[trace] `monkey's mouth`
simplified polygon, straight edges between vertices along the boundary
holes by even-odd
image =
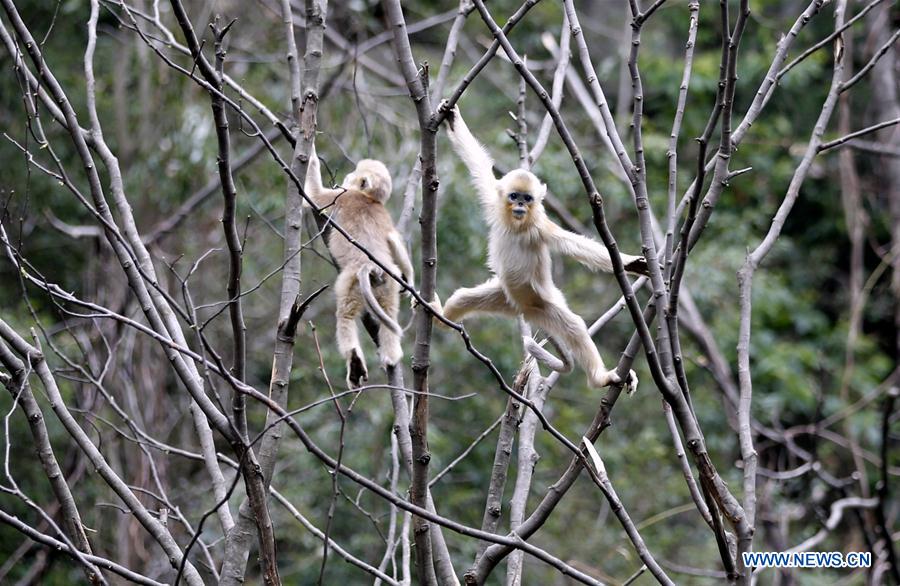
[[[514,218],[518,220],[522,219],[526,216],[527,212],[528,211],[523,208],[513,208],[511,211]]]

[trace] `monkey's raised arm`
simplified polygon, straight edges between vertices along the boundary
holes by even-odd
[[[603,244],[589,238],[568,231],[548,220],[545,232],[547,236],[547,243],[551,250],[570,256],[592,270],[599,270],[612,273],[613,269],[609,251]],[[621,257],[626,270],[633,273],[647,275],[646,262],[643,257],[629,255],[622,253]]]
[[[491,210],[496,204],[497,193],[496,186],[497,181],[493,173],[493,160],[485,147],[478,142],[465,123],[458,108],[454,107],[447,115],[448,135],[455,151],[467,167],[484,206]]]
[[[337,196],[341,193],[341,190],[331,189],[325,188],[322,183],[320,164],[316,151],[314,142],[311,149],[307,171],[304,184],[304,191],[316,204],[320,208],[332,204]],[[304,199],[303,207],[309,207]]]

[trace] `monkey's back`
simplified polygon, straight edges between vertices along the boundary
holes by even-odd
[[[335,219],[359,244],[367,249],[382,263],[390,267],[394,265],[386,239],[394,229],[393,222],[387,210],[383,204],[370,198],[360,191],[348,190],[337,198],[335,205]],[[328,246],[341,269],[360,267],[370,261],[368,257],[336,230],[332,230],[328,238]]]

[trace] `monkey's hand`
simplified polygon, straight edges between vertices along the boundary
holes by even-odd
[[[644,276],[649,276],[649,270],[647,261],[644,256],[632,257],[626,255],[622,255],[623,259],[624,267],[627,272]]]
[[[450,329],[444,322],[437,318],[443,316],[443,310],[442,303],[436,291],[435,291],[433,295],[432,301],[426,304],[431,308],[433,315],[433,319],[434,323],[445,329]],[[411,307],[414,312],[420,304],[415,297],[411,297]]]
[[[373,264],[369,271],[369,281],[372,287],[378,287],[385,284],[386,280],[386,275],[383,269]]]
[[[449,106],[449,100],[444,98],[438,106],[437,113],[444,113],[450,131],[453,132],[456,118],[459,113],[458,106],[454,105],[452,109]]]

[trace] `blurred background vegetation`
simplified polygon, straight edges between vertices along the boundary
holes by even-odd
[[[872,281],[856,345],[848,350],[848,238],[835,153],[818,158],[783,235],[755,281],[752,350],[755,417],[776,430],[815,423],[873,393],[897,365],[889,270]],[[141,232],[149,232],[215,175],[216,142],[208,98],[196,84],[169,68],[105,7],[95,63],[101,122],[125,174],[126,187]],[[754,167],[727,187],[703,238],[691,256],[685,282],[733,370],[738,323],[736,270],[767,229],[811,132],[830,82],[832,54],[826,48],[790,72],[732,160],[731,168]],[[682,566],[720,571],[715,542],[692,506],[662,413],[661,401],[640,355],[635,366],[643,383],[637,394],[621,400],[598,444],[618,492],[652,551],[680,584],[713,584],[721,579],[671,571]],[[5,226],[37,269],[67,290],[134,314],[135,306],[106,245],[94,239],[73,240],[52,226],[57,219],[74,226],[93,221],[67,190],[28,163],[13,141],[34,149],[10,55],[0,54],[0,205]],[[324,56],[317,147],[336,183],[363,157],[382,158],[395,176],[391,210],[397,218],[418,145],[418,125],[387,41],[365,54],[390,75],[378,75],[329,42]],[[280,265],[285,177],[265,152],[237,175],[239,219],[246,232],[244,284],[263,283],[246,301],[251,383],[264,389],[269,377],[280,277],[265,278]],[[429,440],[434,473],[444,467],[505,410],[506,397],[454,334],[438,329],[432,349],[431,391],[463,400],[432,400]],[[644,138],[652,203],[659,216],[665,212],[667,147],[680,79],[688,19],[687,1],[666,3],[644,30],[640,62],[644,91]],[[226,71],[272,110],[287,118],[289,91],[277,1],[219,1],[189,3],[198,31],[216,14],[238,19],[231,36]],[[613,581],[625,579],[642,565],[595,487],[582,477],[534,542]],[[167,443],[195,449],[185,394],[166,367],[156,344],[108,325],[119,359],[109,390],[138,412],[145,427]],[[464,171],[442,134],[439,138],[438,292],[442,295],[486,280],[486,229]],[[216,248],[190,280],[194,304],[211,304],[225,299],[226,256],[220,223],[221,196],[217,191],[189,219],[152,247],[164,287],[180,296],[178,280],[204,252]],[[96,548],[128,566],[143,567],[159,555],[71,446],[52,415],[46,418],[76,489],[86,524],[100,536]],[[839,492],[814,475],[762,484],[756,550],[780,550],[817,532]],[[84,112],[83,55],[88,2],[82,0],[16,2],[29,27],[46,38],[42,50],[78,111]],[[630,86],[622,56],[629,35],[626,3],[604,0],[579,6],[593,58],[621,132],[629,132]],[[506,133],[519,86],[514,69],[499,57],[481,74],[459,103],[471,127],[505,169],[517,165],[516,146]],[[702,3],[693,77],[679,147],[679,195],[686,189],[696,165],[696,145],[716,96],[721,32],[717,5]],[[331,385],[343,386],[343,365],[333,340],[333,298],[326,296],[312,306],[297,340],[290,406],[294,408],[328,395],[315,350],[320,346]],[[708,371],[708,359],[687,334],[684,349],[694,404],[714,462],[734,491],[742,485],[737,438],[724,416],[722,393]],[[640,249],[635,212],[625,187],[610,171],[611,157],[569,90],[561,108],[604,195],[614,234],[626,253]],[[742,116],[769,66],[777,41],[806,3],[757,0],[741,46],[736,111]],[[345,463],[383,482],[388,474],[392,412],[387,392],[375,390],[353,403],[345,437]],[[119,422],[92,387],[71,377],[63,390],[94,438],[130,484],[152,485],[138,448],[115,432]],[[331,536],[370,563],[381,558],[388,506],[343,479]],[[479,527],[496,437],[492,435],[433,488],[440,513]],[[273,484],[316,524],[323,527],[331,489],[329,472],[286,435]],[[0,312],[22,332],[39,322],[63,349],[78,358],[85,339],[69,333],[57,307],[31,288],[26,299],[12,264],[0,259]],[[878,268],[890,240],[888,202],[877,155],[855,154],[867,216],[865,278]],[[314,584],[321,564],[321,543],[274,505],[284,583]],[[549,419],[570,438],[581,437],[602,397],[577,372],[563,377],[544,408]],[[596,276],[573,262],[560,261],[554,275],[575,310],[590,322],[619,297],[614,278]],[[590,205],[556,131],[534,169],[573,215],[590,227]],[[543,33],[559,36],[561,4],[543,1],[515,30],[510,39],[548,87],[555,61],[540,41]],[[173,500],[194,523],[213,501],[201,463],[160,457],[160,472]],[[522,359],[515,322],[509,319],[481,318],[467,324],[473,340],[510,380]],[[353,44],[381,35],[386,27],[378,1],[330,2],[327,26]],[[46,479],[30,457],[28,430],[17,415],[11,419],[12,475],[38,503],[53,501]],[[566,449],[539,431],[538,452],[531,507],[570,462]],[[796,434],[797,444],[813,452],[831,475],[844,480],[856,469],[849,448],[810,434]],[[879,452],[881,414],[876,401],[838,424],[868,455]],[[476,14],[470,16],[448,86],[451,90],[490,41],[490,34]],[[303,253],[304,293],[332,280],[335,272],[320,238]],[[414,55],[437,72],[450,21],[412,34]],[[298,416],[323,446],[336,446],[341,422],[327,403]],[[0,526],[0,559],[17,559],[0,582],[13,583],[27,571],[37,549],[13,558],[24,537]],[[632,331],[628,313],[619,315],[595,338],[606,362],[615,361]],[[857,516],[847,515],[844,526],[818,549],[867,550]],[[863,572],[802,570],[793,574],[796,584],[865,584]],[[827,7],[802,33],[794,54],[833,31],[832,10]],[[41,117],[58,157],[73,170],[79,168],[69,141],[46,114]],[[408,23],[456,9],[456,2],[404,1]],[[852,91],[853,129],[871,124],[871,83]],[[45,569],[41,584],[69,584],[84,579],[75,565],[62,560]],[[367,575],[333,557],[325,574],[327,584],[367,582]],[[789,469],[792,459],[782,445],[758,445],[764,468]],[[445,534],[459,569],[470,564],[477,543]],[[565,583],[546,567],[528,559],[524,576],[529,584]],[[855,27],[853,59],[857,67],[866,61],[866,26]],[[238,155],[255,144],[232,118],[234,154]],[[544,112],[531,94],[526,100],[532,141]],[[496,0],[489,7],[499,22],[519,6],[514,0]],[[229,330],[224,314],[209,329],[227,351]],[[0,494],[3,509],[33,517],[17,499]],[[382,381],[373,346],[366,341],[372,381]],[[251,424],[259,430],[265,413],[251,409]],[[412,251],[418,268],[418,228],[413,226]],[[868,491],[879,478],[869,461]],[[854,353],[852,372],[845,373],[847,351]],[[204,535],[211,541],[218,529],[210,521]],[[2,394],[0,410],[9,411],[10,396]],[[252,555],[248,583],[257,580]],[[834,116],[827,138],[837,136]],[[413,352],[411,330],[404,349]]]

